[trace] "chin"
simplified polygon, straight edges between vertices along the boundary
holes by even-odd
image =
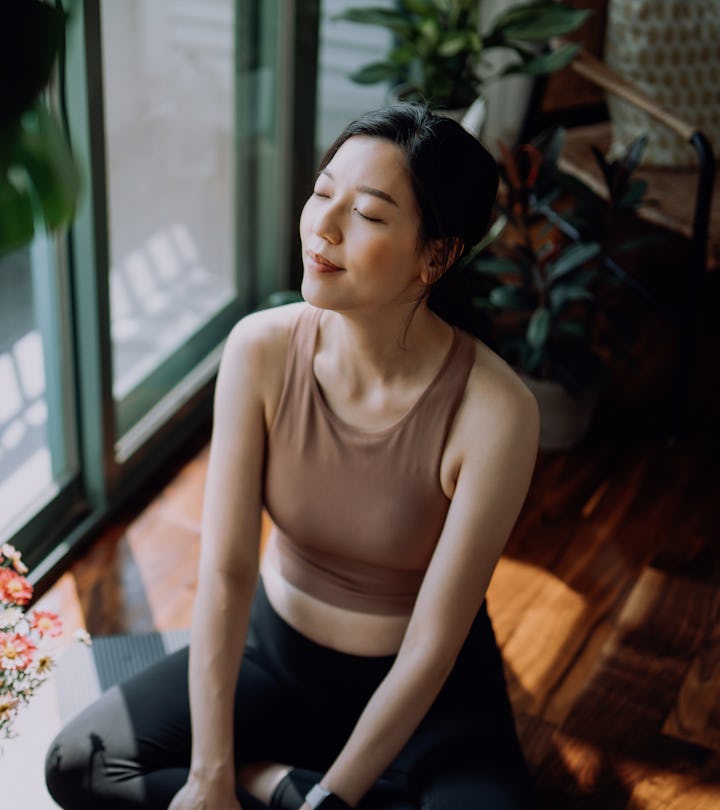
[[[306,276],[302,280],[300,292],[303,298],[310,305],[320,309],[337,310],[340,303],[337,294],[333,295],[329,290],[318,288],[321,287]]]

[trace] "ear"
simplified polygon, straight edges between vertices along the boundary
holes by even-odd
[[[433,284],[443,275],[448,268],[452,266],[463,251],[463,241],[457,237],[447,237],[449,238],[431,240],[426,249],[424,267],[420,274],[420,280],[426,286]]]

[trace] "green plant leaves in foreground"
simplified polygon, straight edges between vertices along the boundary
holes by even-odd
[[[15,250],[32,239],[36,222],[43,221],[50,230],[62,227],[70,221],[74,213],[80,189],[79,174],[60,124],[40,100],[17,120],[2,128],[0,135],[0,254]]]

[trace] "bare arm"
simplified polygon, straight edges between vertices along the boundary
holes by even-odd
[[[219,371],[215,396],[214,421],[204,503],[198,584],[191,632],[189,678],[193,736],[190,775],[187,783],[170,805],[171,810],[237,810],[240,806],[235,797],[235,781],[232,706],[240,663],[246,637],[251,603],[257,583],[261,510],[261,478],[264,448],[264,412],[262,384],[262,347],[256,320],[248,319],[236,326],[228,340]]]
[[[433,703],[448,676],[484,598],[493,570],[519,513],[529,485],[537,451],[538,413],[532,397],[516,391],[502,394],[493,407],[476,418],[465,418],[461,438],[466,449],[446,522],[422,586],[406,633],[395,663],[367,705],[345,747],[322,780],[323,786],[354,806],[399,753]]]

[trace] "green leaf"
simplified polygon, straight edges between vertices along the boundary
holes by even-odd
[[[368,8],[355,8],[347,9],[332,18],[334,20],[352,22],[363,24],[380,26],[386,28],[403,37],[411,36],[413,29],[412,24],[402,12],[386,8],[370,7]]]
[[[18,249],[32,240],[34,231],[33,215],[30,197],[26,190],[20,190],[10,183],[6,177],[0,177],[0,256]]]
[[[521,271],[516,262],[510,259],[492,256],[494,257],[482,257],[475,260],[472,265],[473,269],[483,274],[496,275],[521,275]]]
[[[405,10],[423,16],[434,11],[437,6],[435,0],[403,0],[402,4]],[[440,9],[442,12],[448,9]],[[441,6],[446,4],[441,2]]]
[[[492,32],[508,40],[531,41],[547,41],[554,37],[564,35],[576,30],[583,24],[590,14],[590,10],[574,9],[555,3],[538,3],[514,7],[495,21]]]
[[[374,84],[386,81],[395,82],[399,77],[399,70],[397,64],[390,62],[375,62],[367,65],[350,75],[350,79],[357,84]]]
[[[69,222],[74,213],[80,187],[79,175],[69,147],[60,125],[42,102],[38,102],[33,109],[25,113],[22,117],[18,140],[12,161],[25,170],[32,186],[31,195],[37,199],[48,227],[53,230]]]
[[[436,45],[440,37],[440,26],[438,20],[434,17],[423,20],[418,27],[420,33],[427,43],[433,46]]]
[[[576,321],[563,321],[556,324],[555,331],[558,335],[574,339],[585,340],[589,337],[586,327],[582,324]]]
[[[494,288],[490,293],[489,300],[497,309],[505,309],[517,311],[528,311],[534,309],[536,300],[534,295],[528,291],[520,287],[513,285],[505,285]]]
[[[502,234],[508,223],[508,218],[506,214],[500,214],[495,220],[483,238],[471,250],[467,259],[468,261],[493,242]]]
[[[468,47],[469,43],[468,38],[465,34],[461,33],[446,38],[439,46],[437,51],[440,56],[445,57],[451,57],[456,55]]]
[[[574,270],[592,259],[599,254],[601,247],[597,242],[573,244],[562,253],[559,258],[547,266],[547,276],[548,280],[551,284],[564,275]]]
[[[411,64],[417,57],[416,48],[410,43],[404,43],[390,51],[388,58],[391,63],[400,66],[405,66]]]
[[[541,54],[525,62],[512,64],[502,71],[501,75],[526,75],[535,76],[544,75],[558,71],[567,66],[579,51],[580,46],[576,44],[566,44],[546,54]]]
[[[546,0],[546,2],[522,3],[511,6],[497,14],[492,21],[492,28],[495,29],[503,28],[511,24],[521,22],[527,18],[528,13],[536,13],[534,9],[541,10],[545,10],[555,5],[555,0]]]
[[[533,312],[529,321],[526,334],[527,342],[531,348],[537,350],[542,349],[547,341],[550,331],[550,327],[552,319],[550,311],[544,307],[540,307]]]
[[[656,246],[668,240],[667,233],[652,233],[642,235],[628,239],[619,243],[616,248],[618,252],[632,251],[651,246]]]
[[[619,200],[618,205],[624,208],[633,208],[640,204],[647,190],[648,185],[647,181],[640,179],[636,179],[629,183],[628,187],[624,194]]]
[[[552,311],[558,313],[568,303],[581,300],[593,300],[595,296],[587,288],[577,285],[557,285],[550,290],[549,297]]]

